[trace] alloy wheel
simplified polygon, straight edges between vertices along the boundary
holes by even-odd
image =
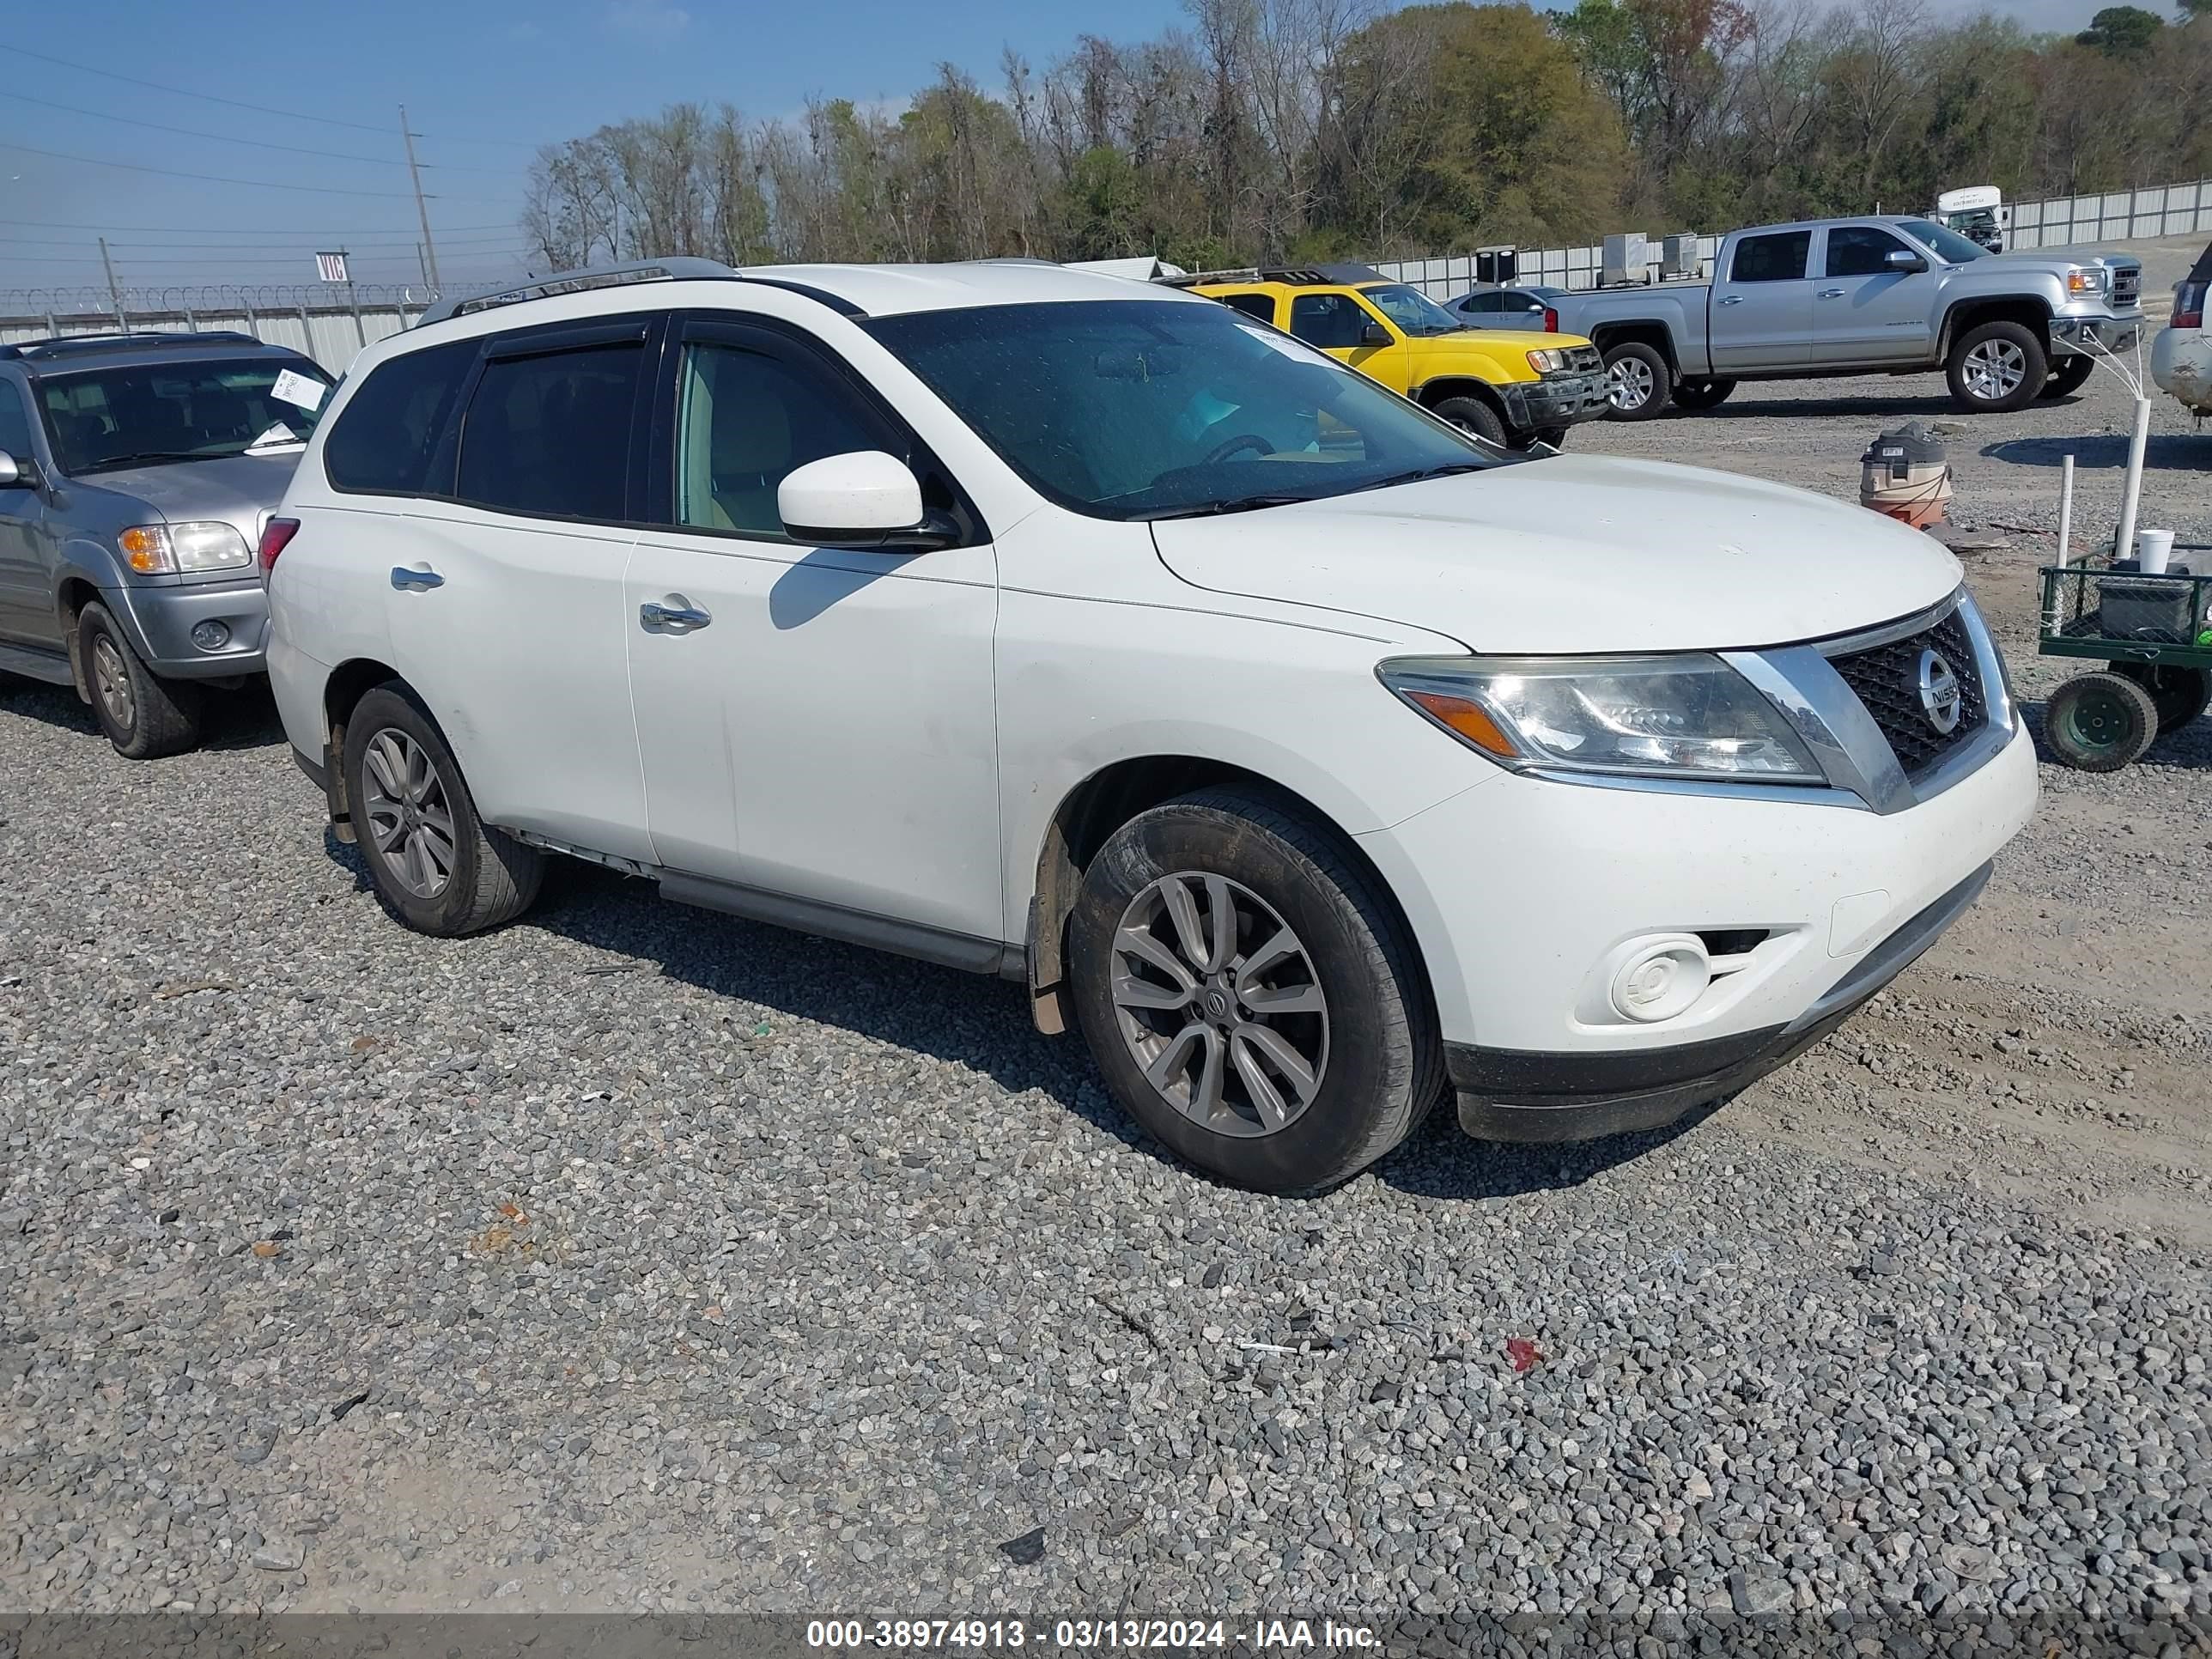
[[[1612,407],[1626,412],[1639,410],[1648,403],[1654,392],[1656,378],[1649,364],[1638,357],[1625,356],[1616,359],[1607,368],[1607,396]]]
[[[387,727],[371,738],[363,754],[364,812],[373,844],[390,875],[417,899],[434,899],[449,884],[455,860],[455,829],[444,785],[427,751],[404,732]]]
[[[117,730],[127,733],[135,729],[137,710],[129,673],[119,647],[103,632],[93,641],[92,663],[94,688],[104,709]]]
[[[1978,343],[1966,354],[1962,377],[1970,393],[1977,401],[1995,402],[2008,397],[2019,388],[2026,376],[2027,354],[2014,341],[1993,337]]]
[[[1328,1061],[1330,1023],[1327,1002],[1307,949],[1274,908],[1239,883],[1215,874],[1184,872],[1161,877],[1139,891],[1126,908],[1114,938],[1110,992],[1120,1033],[1148,1084],[1176,1111],[1213,1133],[1247,1137],[1273,1134],[1297,1121],[1319,1093]]]

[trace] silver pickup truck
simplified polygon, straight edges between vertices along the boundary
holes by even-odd
[[[1673,403],[1694,410],[1717,406],[1741,380],[1944,371],[1957,406],[1970,411],[2007,411],[2076,389],[2094,369],[2096,354],[2131,349],[2142,326],[2140,261],[2125,255],[1992,254],[1955,232],[1921,217],[1862,217],[1751,228],[1724,238],[1713,263],[1714,280],[1571,293],[1552,302],[1555,329],[1590,337],[1604,353],[1613,418],[1649,419]]]

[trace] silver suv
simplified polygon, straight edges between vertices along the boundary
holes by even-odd
[[[305,356],[234,331],[72,337],[0,346],[0,670],[76,689],[120,754],[137,759],[179,752],[198,744],[204,691],[235,686],[264,669],[266,603],[255,559],[258,542],[328,398],[331,377]]]

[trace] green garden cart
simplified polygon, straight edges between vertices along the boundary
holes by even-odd
[[[2212,699],[2212,574],[2188,574],[2187,562],[2164,574],[2142,574],[2130,562],[2103,566],[2075,563],[2043,568],[2039,653],[2100,660],[2106,667],[2070,678],[2052,693],[2045,706],[2045,730],[2051,749],[2065,764],[2092,772],[2117,771],[2138,758],[2160,733],[2198,719]],[[2175,556],[2195,552],[2197,569],[2205,569],[2209,546],[2174,548]]]

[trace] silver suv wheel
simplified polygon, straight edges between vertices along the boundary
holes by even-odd
[[[1180,1114],[1216,1133],[1248,1137],[1273,1134],[1297,1120],[1319,1092],[1328,1061],[1330,1024],[1326,1000],[1305,947],[1276,910],[1247,887],[1218,875],[1182,871],[1152,882],[1130,902],[1115,933],[1110,992],[1121,1036],[1152,1088]]]
[[[434,899],[449,883],[455,861],[455,828],[444,784],[426,750],[407,733],[388,726],[370,738],[364,756],[365,798],[362,812],[374,848],[394,879],[417,899]]]
[[[128,733],[135,728],[137,710],[129,673],[119,649],[112,639],[103,633],[94,640],[91,654],[94,687],[113,726]]]

